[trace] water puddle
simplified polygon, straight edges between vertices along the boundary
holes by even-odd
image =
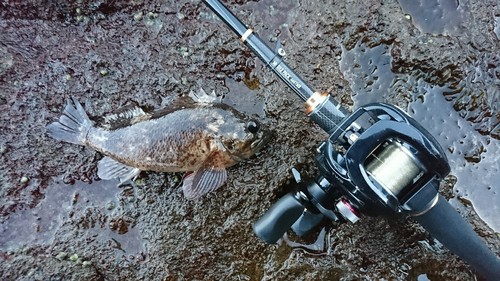
[[[422,124],[438,141],[447,151],[447,155],[452,169],[451,173],[457,177],[457,183],[453,189],[459,196],[471,201],[478,215],[495,231],[500,232],[500,219],[498,215],[500,211],[500,196],[497,185],[500,181],[500,169],[498,159],[500,152],[499,141],[490,137],[481,135],[475,130],[471,123],[465,120],[453,109],[452,104],[445,100],[442,88],[426,85],[421,89],[424,91],[423,102],[413,102],[409,108],[412,116]]]
[[[225,78],[225,86],[229,89],[229,93],[224,96],[223,102],[231,106],[237,110],[245,113],[250,116],[255,114],[262,118],[265,117],[265,102],[264,97],[258,95],[257,91],[251,89],[243,82],[238,82],[229,78]]]
[[[417,276],[417,281],[430,281],[430,280],[427,275],[428,274],[423,273],[425,274],[421,274]]]
[[[348,52],[342,44],[342,53],[340,63],[340,69],[345,79],[349,81],[352,92],[352,98],[359,104],[357,106],[389,98],[390,91],[389,90],[395,78],[395,74],[391,70],[391,66],[392,58],[390,54],[390,47],[386,45],[380,45],[370,48],[358,42],[354,48]]]
[[[371,102],[380,101],[395,101],[406,106],[406,111],[426,128],[438,141],[446,151],[453,175],[457,176],[457,182],[454,188],[457,195],[471,202],[479,216],[495,231],[500,232],[500,195],[498,183],[500,179],[498,155],[500,155],[500,144],[495,134],[498,121],[495,116],[499,105],[499,82],[496,76],[500,64],[491,64],[492,58],[486,55],[469,66],[464,66],[466,78],[460,90],[428,84],[421,76],[413,73],[407,74],[396,74],[391,71],[391,64],[390,46],[382,45],[369,48],[360,43],[350,50],[343,49],[340,67],[345,79],[349,81],[353,94],[354,107]],[[457,100],[465,101],[466,106],[456,108]],[[482,102],[485,106],[477,106]]]
[[[450,0],[399,0],[400,5],[406,14],[410,15],[412,22],[421,32],[435,34],[450,35],[459,34],[462,29],[462,23],[467,11],[464,1]]]
[[[471,63],[462,67],[466,76],[464,78],[457,87],[460,90],[445,93],[447,101],[453,102],[453,107],[463,119],[467,120],[481,135],[488,135],[500,141],[500,54],[496,53],[482,53],[472,57],[475,59]]]
[[[57,230],[63,223],[63,216],[67,216],[71,208],[71,203],[73,191],[61,185],[54,184],[48,187],[45,194],[46,198],[39,203],[36,207],[32,209],[18,210],[8,215],[0,225],[0,250],[5,251],[21,248],[26,245],[36,244],[46,246],[51,244]]]
[[[330,240],[330,232],[325,229],[327,228],[322,228],[317,237],[316,241],[310,244],[303,243],[294,241],[291,240],[286,233],[283,237],[283,242],[289,246],[295,251],[301,251],[310,255],[319,256],[323,255],[327,255],[329,250],[331,249]]]
[[[26,246],[50,246],[58,238],[65,240],[64,236],[67,231],[64,227],[70,224],[72,229],[77,228],[82,229],[88,241],[98,240],[104,244],[108,243],[120,253],[134,254],[145,250],[139,231],[131,226],[130,222],[120,218],[120,195],[124,192],[123,188],[117,188],[117,181],[97,181],[91,184],[78,182],[73,185],[68,185],[57,179],[54,179],[44,191],[44,197],[35,207],[16,211],[7,215],[0,225],[0,250],[5,252],[18,250]]]

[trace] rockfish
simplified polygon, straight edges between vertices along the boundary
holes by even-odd
[[[272,133],[256,120],[248,117],[225,104],[192,103],[188,106],[151,113],[146,113],[138,107],[104,118],[110,123],[116,123],[110,127],[96,127],[77,100],[73,98],[66,105],[60,120],[47,126],[48,135],[58,140],[90,147],[106,156],[98,164],[98,175],[102,180],[117,178],[122,182],[132,179],[142,171],[173,172],[194,172],[184,179],[183,188],[184,195],[190,199],[195,199],[220,187],[227,178],[226,168],[252,156],[268,142]],[[202,91],[202,95],[208,95]]]

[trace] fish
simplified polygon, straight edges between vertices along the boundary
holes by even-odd
[[[93,149],[104,155],[97,165],[99,178],[104,180],[119,179],[121,184],[135,178],[142,171],[167,172],[193,172],[184,178],[182,188],[184,196],[188,199],[194,200],[219,188],[227,179],[227,168],[251,157],[269,142],[274,133],[254,117],[246,115],[223,103],[214,103],[213,98],[202,90],[197,94],[190,92],[191,102],[184,102],[180,105],[150,113],[145,112],[142,108],[135,106],[104,118],[105,122],[97,126],[88,116],[80,103],[73,97],[67,101],[60,119],[46,126],[46,133],[54,139],[74,144],[83,145]]]

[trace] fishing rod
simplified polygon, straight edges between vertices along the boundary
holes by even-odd
[[[237,34],[241,41],[255,53],[270,69],[304,101],[306,114],[330,136],[319,145],[315,160],[319,173],[314,180],[303,181],[298,170],[292,168],[292,173],[300,188],[283,196],[254,224],[254,232],[266,243],[275,243],[290,229],[300,236],[306,235],[326,218],[334,221],[355,223],[362,215],[390,217],[396,215],[411,216],[433,236],[450,250],[472,266],[478,273],[489,280],[500,280],[500,260],[486,245],[472,228],[438,192],[440,183],[451,171],[445,152],[434,137],[415,120],[395,106],[384,103],[374,103],[362,106],[350,114],[329,93],[315,91],[283,61],[284,50],[278,42],[274,50],[267,46],[252,29],[247,27],[218,0],[203,0],[205,4],[227,25]]]

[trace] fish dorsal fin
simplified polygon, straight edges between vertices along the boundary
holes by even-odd
[[[223,168],[209,167],[211,168],[202,168],[187,176],[184,180],[182,188],[185,197],[190,200],[195,200],[210,192],[214,191],[218,188],[223,185],[227,178],[227,171]]]
[[[217,96],[214,90],[208,95],[201,87],[199,92],[190,91],[187,95],[181,95],[174,99],[166,97],[162,98],[162,104],[161,102],[162,109],[156,110],[153,112],[151,112],[150,119],[154,119],[159,118],[166,115],[179,110],[191,108],[208,107],[218,107],[225,104],[220,103],[222,102],[221,97],[217,97]]]
[[[98,162],[98,171],[97,173],[99,177],[104,180],[119,179],[120,184],[132,179],[137,176],[141,171],[137,168],[131,167],[124,164],[118,162],[107,156],[106,156]]]
[[[156,119],[164,116],[179,110],[198,107],[198,106],[193,100],[186,96],[181,96],[183,97],[179,97],[173,102],[167,106],[161,109],[156,110],[153,112],[151,112],[151,119]]]
[[[221,103],[221,98],[218,98],[215,92],[216,91],[212,91],[209,95],[203,89],[202,87],[198,92],[195,92],[191,90],[188,95],[193,101],[197,103],[208,104]]]
[[[123,108],[112,114],[108,115],[104,117],[104,122],[103,127],[110,129],[114,129],[118,128],[132,125],[139,122],[151,119],[151,114],[145,113],[142,108],[136,105],[130,105],[132,106],[127,106]]]

